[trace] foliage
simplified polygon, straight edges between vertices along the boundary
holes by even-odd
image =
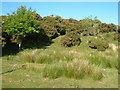
[[[58,35],[57,30],[54,26],[53,24],[45,24],[44,22],[43,28],[47,36],[51,38],[52,39],[57,37]]]
[[[113,40],[118,40],[116,41],[120,42],[120,34],[119,33],[115,33],[113,38],[115,39]]]
[[[111,24],[101,23],[100,30],[101,33],[106,33],[114,31],[116,31],[116,26],[113,24]]]
[[[3,24],[3,28],[7,34],[13,36],[13,35],[17,37],[17,36],[21,36],[24,37],[28,35],[26,34],[38,33],[42,33],[40,25],[36,22],[38,21],[35,20],[39,18],[35,16],[36,14],[34,10],[33,12],[31,8],[30,8],[27,10],[25,6],[21,6],[17,11],[12,12],[12,14],[8,16],[8,17],[4,19]]]
[[[50,37],[52,39],[58,37],[60,35],[64,35],[65,33],[65,26],[60,22],[62,22],[62,18],[58,16],[52,17],[54,16],[48,16],[46,17],[45,17],[39,22],[42,26],[46,34],[46,36],[47,34],[49,38]]]
[[[80,36],[78,34],[71,32],[73,33],[70,33],[64,36],[61,40],[61,44],[66,47],[72,47],[70,46],[80,45],[81,41]]]
[[[87,36],[88,35],[92,36],[98,34],[99,32],[99,30],[101,22],[99,20],[95,19],[94,20],[92,19],[87,18],[87,19],[80,20],[79,23],[81,28],[83,32],[83,34],[82,32],[83,36]]]
[[[94,37],[92,38],[88,41],[89,45],[90,48],[97,49],[99,51],[105,51],[108,47],[109,46],[107,40],[104,39],[99,37]]]
[[[5,38],[4,38],[0,36],[0,44],[3,48],[5,46],[6,42],[5,43]]]

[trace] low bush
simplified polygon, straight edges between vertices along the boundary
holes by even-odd
[[[80,45],[81,41],[80,36],[78,34],[74,33],[70,33],[68,34],[61,39],[61,44],[66,47],[77,46],[75,45]]]
[[[109,46],[109,45],[108,41],[102,38],[98,37],[94,37],[90,39],[88,43],[89,43],[89,47],[95,49],[97,49],[99,51],[105,51]]]
[[[116,41],[120,42],[120,34],[119,33],[115,33],[113,38],[115,39],[113,40],[118,40]]]

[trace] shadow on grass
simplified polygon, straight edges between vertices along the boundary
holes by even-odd
[[[10,43],[5,45],[6,46],[2,48],[2,56],[12,55],[16,55],[18,53],[20,53],[18,52],[23,50],[26,49],[46,49],[48,45],[49,47],[53,42],[52,41],[46,42],[39,42],[33,43],[29,41],[31,40],[28,41],[24,41],[22,45],[22,49],[20,50],[19,51],[19,47],[18,44],[14,43]]]

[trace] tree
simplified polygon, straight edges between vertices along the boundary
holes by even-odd
[[[21,6],[21,7],[16,10],[18,11],[11,12],[13,13],[6,18],[5,19],[3,23],[3,30],[4,28],[6,33],[7,31],[7,34],[13,36],[17,38],[17,43],[19,44],[19,48],[21,48],[22,41],[22,37],[23,38],[29,34],[36,33],[43,33],[39,30],[41,30],[41,28],[39,24],[37,23],[36,19],[38,19],[38,17],[36,17],[36,12],[31,9],[32,8],[27,9],[26,6]]]

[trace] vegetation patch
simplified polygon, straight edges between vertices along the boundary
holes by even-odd
[[[88,42],[90,48],[97,49],[99,51],[105,51],[109,46],[108,42],[104,39],[99,37],[92,37]]]
[[[67,63],[65,62],[57,64],[53,64],[45,66],[45,68],[44,68],[42,73],[44,77],[55,78],[62,76],[70,78],[81,79],[85,77],[86,76],[90,77],[91,76],[94,80],[98,80],[102,79],[103,75],[101,70],[98,69],[100,68],[93,67],[89,62],[84,60],[79,60],[75,59],[72,61]]]
[[[45,63],[49,63],[47,64],[51,63],[54,63],[60,61],[70,61],[75,57],[68,53],[69,54],[67,54],[63,52],[59,52],[48,50],[43,50],[45,49],[42,50],[36,49],[34,50],[28,50],[18,53],[18,54],[15,58],[15,59],[20,60],[25,62],[34,63],[38,63],[40,64]]]
[[[75,33],[70,33],[68,34],[61,39],[61,44],[66,47],[70,47],[74,46],[78,45],[76,46],[80,45],[81,41],[80,36]]]

